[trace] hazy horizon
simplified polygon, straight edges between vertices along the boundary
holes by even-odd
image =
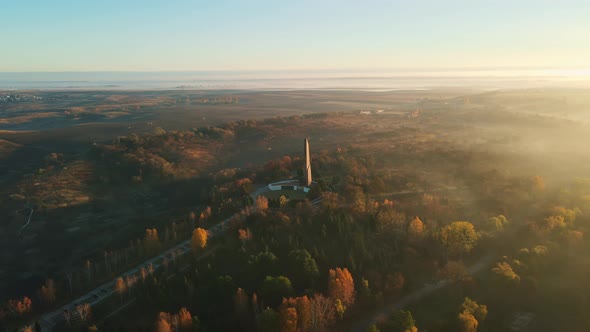
[[[530,69],[479,69],[467,70],[399,69],[397,70],[301,70],[279,71],[268,70],[254,71],[156,71],[146,72],[140,71],[118,72],[114,71],[90,72],[0,72],[0,89],[7,90],[46,89],[201,89],[242,89],[246,90],[269,89],[355,89],[382,90],[411,89],[446,87],[466,87],[488,89],[492,88],[561,87],[581,87],[590,86],[590,70]]]

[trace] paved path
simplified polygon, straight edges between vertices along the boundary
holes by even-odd
[[[30,209],[31,210],[27,221],[22,227],[19,232],[19,235],[22,234],[23,230],[30,224],[31,220],[34,210],[31,206]]]
[[[163,265],[165,260],[170,261],[174,260],[178,256],[183,255],[191,251],[190,239],[180,243],[156,256],[145,261],[138,265],[134,268],[116,277],[111,281],[100,286],[56,310],[42,315],[39,321],[43,332],[50,332],[56,324],[64,319],[64,311],[69,310],[71,313],[77,305],[87,303],[92,306],[106,299],[115,293],[114,288],[116,280],[120,277],[124,279],[128,276],[132,276],[141,277],[141,269],[144,268],[149,271],[150,264],[154,271],[159,269]],[[230,228],[231,221],[235,219],[235,215],[212,226],[207,230],[209,238],[213,238],[226,231]]]
[[[386,306],[378,311],[373,313],[370,318],[359,321],[351,328],[351,331],[356,332],[366,332],[371,324],[376,324],[377,320],[380,316],[389,315],[393,309],[401,309],[408,306],[410,304],[422,299],[428,295],[450,284],[450,280],[442,280],[433,284],[426,284],[421,288],[405,296],[396,302]],[[478,262],[468,268],[469,274],[475,274],[487,267],[493,262],[494,256],[495,255],[489,254],[480,259]]]

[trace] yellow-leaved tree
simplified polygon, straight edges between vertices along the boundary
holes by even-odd
[[[205,248],[207,243],[208,235],[207,231],[204,229],[200,228],[196,228],[193,232],[191,240],[191,245],[194,251],[197,251]]]

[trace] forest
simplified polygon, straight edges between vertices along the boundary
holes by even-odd
[[[99,303],[77,303],[73,310],[65,310],[54,330],[63,331],[411,331],[583,331],[590,328],[588,280],[590,247],[584,236],[590,226],[590,182],[584,165],[589,156],[577,149],[586,124],[549,114],[521,112],[522,102],[535,92],[526,91],[520,100],[511,93],[447,98],[417,99],[381,112],[342,111],[234,121],[182,129],[158,128],[85,145],[81,153],[57,150],[46,154],[35,169],[5,187],[12,191],[3,208],[28,202],[45,221],[33,231],[25,229],[19,240],[23,249],[40,248],[58,238],[62,243],[38,254],[53,264],[19,293],[1,298],[0,329],[35,331],[42,316],[111,280],[113,296]],[[273,181],[303,178],[303,137],[310,137],[315,184],[307,198],[289,191],[255,196],[256,191]],[[188,250],[177,251],[128,275],[124,273],[186,240]],[[21,228],[15,221],[4,226],[4,231]],[[24,262],[5,260],[17,269]]]

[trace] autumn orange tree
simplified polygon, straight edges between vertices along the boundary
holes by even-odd
[[[300,296],[302,297],[288,298],[284,298],[279,308],[279,312],[281,320],[282,331],[304,331],[302,332],[310,331],[311,327],[311,302],[307,296]]]
[[[19,300],[9,300],[8,303],[8,308],[10,312],[16,315],[22,315],[26,313],[31,312],[32,308],[32,302],[30,298],[26,296]]]
[[[191,245],[194,251],[197,252],[197,251],[205,248],[207,243],[208,235],[207,231],[206,230],[201,228],[196,228],[193,232],[191,240]]]
[[[269,204],[269,203],[268,199],[264,196],[257,196],[255,204],[257,211],[262,212],[268,210]]]
[[[198,324],[197,318],[192,316],[190,312],[186,307],[182,307],[179,312],[175,314],[166,312],[160,312],[156,320],[156,332],[181,331],[187,332],[196,328]]]
[[[116,279],[115,286],[115,290],[120,296],[120,300],[122,304],[122,300],[124,292],[127,290],[127,286],[126,286],[125,282],[122,277],[120,277]]]
[[[465,312],[461,312],[458,316],[458,328],[459,332],[476,332],[478,327],[478,322],[476,318],[472,314]]]
[[[288,306],[281,306],[279,310],[280,318],[280,328],[281,332],[296,332],[297,328],[297,321],[298,317],[296,308]]]
[[[193,326],[193,318],[191,314],[187,309],[186,307],[182,307],[179,311],[177,317],[178,315],[178,324],[181,331],[190,331]]]
[[[155,328],[156,332],[172,332],[171,324],[168,322],[170,321],[169,314],[165,313],[160,313],[156,322],[156,324]]]
[[[355,299],[354,288],[354,282],[353,278],[351,274],[346,267],[343,269],[339,268],[334,269],[330,269],[329,271],[328,294],[334,301],[338,299],[341,300],[344,305],[349,306],[353,304]]]

